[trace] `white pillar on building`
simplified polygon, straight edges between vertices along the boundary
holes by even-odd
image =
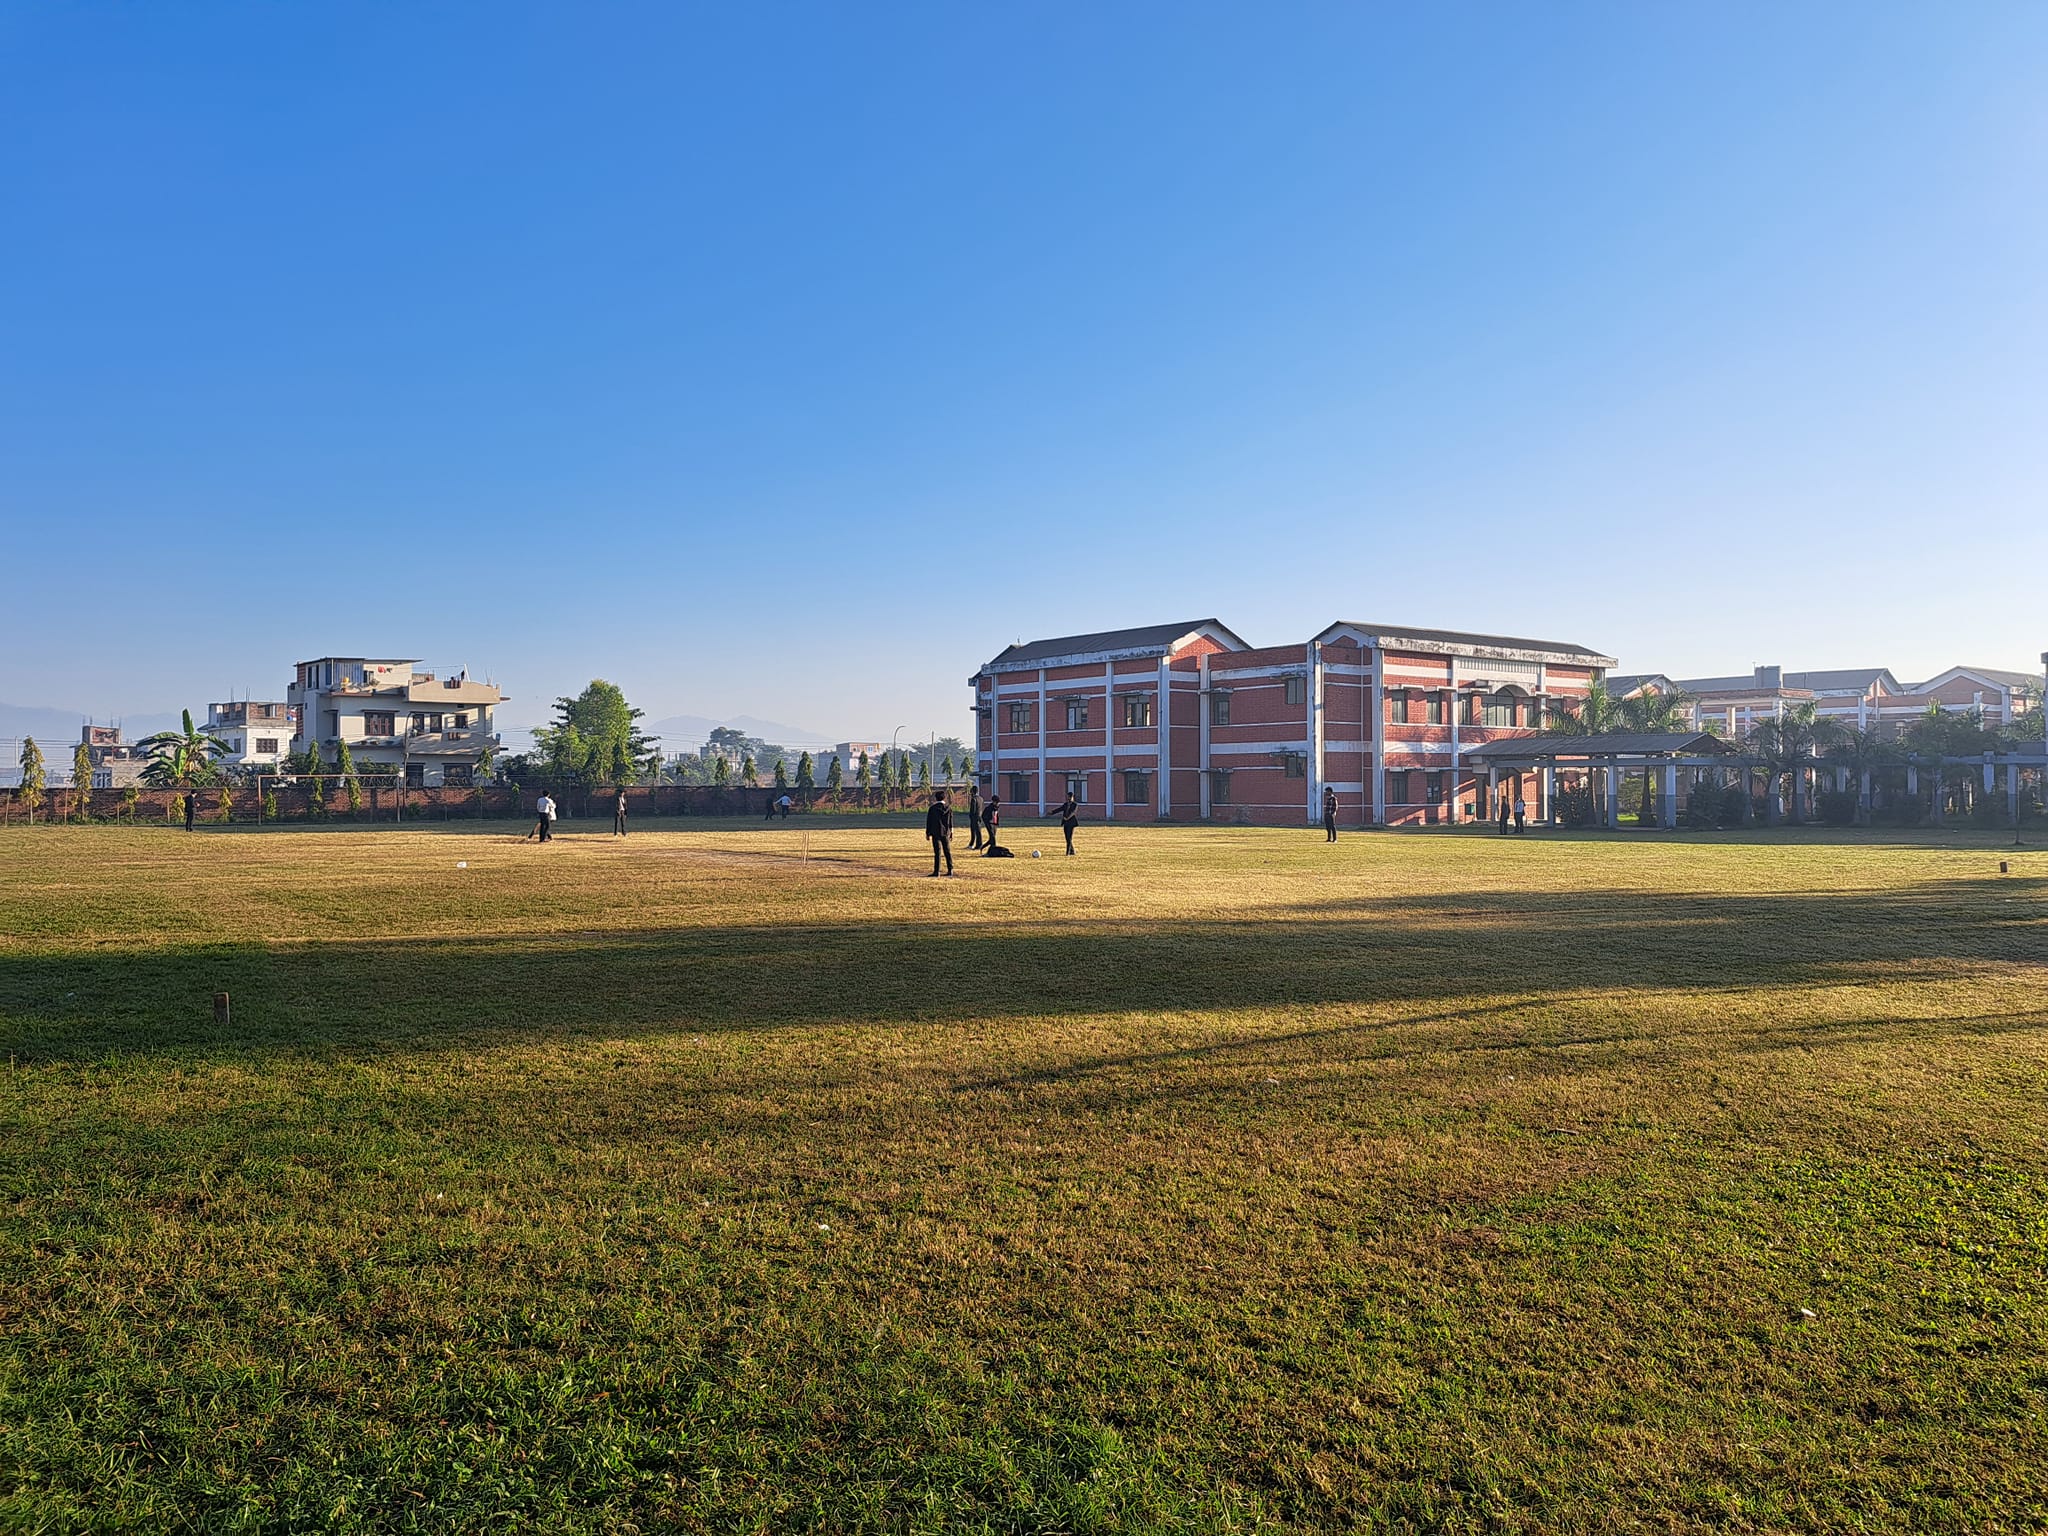
[[[1619,829],[1619,770],[1611,759],[1602,769],[1605,796],[1606,824],[1609,829]]]
[[[1171,672],[1168,658],[1162,654],[1157,671],[1157,690],[1154,707],[1157,746],[1155,759],[1157,814],[1162,821],[1171,817],[1171,771],[1170,700]]]
[[[1362,768],[1369,780],[1371,819],[1374,825],[1385,825],[1386,819],[1387,725],[1384,699],[1383,656],[1372,651],[1370,662],[1368,714],[1365,724],[1365,749],[1362,756]],[[1369,653],[1361,649],[1362,660]]]
[[[1037,715],[1038,732],[1036,785],[1037,809],[1039,815],[1044,815],[1046,808],[1045,782],[1047,766],[1047,716],[1048,700],[1045,668],[1041,667],[1038,674]]]
[[[1555,787],[1555,766],[1546,762],[1538,772],[1538,797],[1537,818],[1539,822],[1549,822],[1553,815]]]
[[[1198,658],[1198,687],[1196,696],[1198,719],[1198,766],[1199,814],[1206,821],[1212,815],[1210,715],[1210,657],[1205,653]]]
[[[1310,762],[1307,777],[1306,809],[1308,825],[1320,822],[1321,791],[1325,776],[1324,670],[1321,643],[1313,640],[1309,647],[1309,673],[1306,690],[1306,714],[1309,728]]]
[[[1115,787],[1114,753],[1115,712],[1117,703],[1115,688],[1115,661],[1105,662],[1104,726],[1105,762],[1105,782],[1104,819],[1114,819]]]
[[[1663,803],[1661,807],[1661,822],[1666,830],[1676,829],[1677,824],[1677,764],[1668,761],[1663,767]]]

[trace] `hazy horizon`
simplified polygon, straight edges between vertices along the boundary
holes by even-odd
[[[2048,208],[2048,11],[2009,4],[1948,13],[1848,6],[1424,11],[1140,5],[1097,11],[295,6],[193,9],[0,4],[0,190],[15,237],[0,247],[0,612],[0,701],[109,715],[169,712],[241,691],[280,694],[298,658],[386,652],[498,678],[522,726],[595,676],[616,681],[648,716],[769,717],[834,737],[967,733],[970,672],[1010,641],[1213,615],[1257,645],[1304,638],[1338,618],[1558,638],[1674,677],[1883,664],[1909,682],[1960,663],[2033,671],[2048,640],[2036,592],[2048,546]]]

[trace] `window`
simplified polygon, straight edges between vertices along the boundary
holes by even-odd
[[[275,738],[256,738],[255,743],[255,753],[260,756],[276,756],[279,750],[279,740]]]
[[[406,764],[405,773],[406,788],[419,788],[424,787],[424,765],[417,763]]]
[[[1123,773],[1125,803],[1132,805],[1143,805],[1149,802],[1150,775],[1143,771],[1134,771],[1128,770]]]
[[[1153,723],[1153,699],[1148,695],[1132,695],[1123,696],[1123,725],[1128,728],[1138,728],[1151,727]]]
[[[1210,707],[1210,720],[1213,725],[1230,725],[1230,695],[1228,691],[1217,690],[1211,692],[1209,701]]]
[[[1514,727],[1517,722],[1517,698],[1504,689],[1487,697],[1484,707],[1484,725],[1496,727]]]
[[[444,786],[465,788],[473,786],[472,766],[465,764],[460,765],[450,764],[443,769],[443,782]]]
[[[1427,774],[1427,803],[1432,806],[1441,805],[1444,801],[1447,773],[1440,771],[1432,771]]]
[[[1028,775],[1020,773],[1012,773],[1007,775],[1009,787],[1008,799],[1014,803],[1020,803],[1030,799],[1030,779]]]
[[[1069,699],[1065,701],[1066,729],[1070,731],[1086,730],[1088,726],[1088,701],[1084,699]]]
[[[1013,703],[1008,705],[1007,728],[1008,732],[1014,734],[1028,733],[1031,728],[1031,705],[1022,703]]]
[[[1439,726],[1445,722],[1445,695],[1439,691],[1431,691],[1427,697],[1426,723]]]
[[[395,715],[391,712],[368,711],[363,714],[364,735],[371,737],[385,737],[395,734]]]
[[[1288,753],[1284,755],[1286,778],[1305,778],[1307,759],[1306,754]]]
[[[240,754],[243,750],[243,739],[239,737],[229,739],[227,744],[231,753]]]
[[[469,723],[469,715],[464,712],[457,712],[454,716],[454,728],[458,730],[467,730]]]
[[[1230,804],[1230,770],[1212,770],[1210,776],[1212,806],[1226,805]]]
[[[1533,696],[1527,699],[1525,724],[1532,728],[1541,728],[1544,723],[1544,704],[1540,698]]]
[[[1300,675],[1288,675],[1283,679],[1285,703],[1290,706],[1297,706],[1306,703],[1307,677]]]
[[[1411,804],[1411,772],[1406,770],[1391,772],[1388,777],[1390,803],[1399,804]]]
[[[413,712],[410,717],[410,729],[415,734],[424,732],[426,728],[426,716],[424,712]]]
[[[1087,777],[1085,773],[1067,773],[1065,777],[1066,793],[1078,802],[1085,802],[1086,798]]]
[[[1390,693],[1387,698],[1388,718],[1391,723],[1406,724],[1410,722],[1410,697],[1407,690],[1403,689]]]

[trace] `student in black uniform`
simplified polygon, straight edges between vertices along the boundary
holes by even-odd
[[[1504,836],[1509,834],[1511,815],[1510,801],[1503,794],[1499,799],[1497,816],[1498,834]]]
[[[985,845],[983,852],[985,857],[992,855],[998,845],[1001,801],[999,795],[991,794],[982,811],[982,823],[986,834]]]
[[[1078,807],[1076,798],[1070,790],[1065,801],[1057,810],[1065,840],[1067,856],[1073,856],[1075,852],[1073,844],[1074,833],[1078,823]]]
[[[954,874],[950,842],[952,833],[953,819],[947,792],[941,790],[934,792],[927,816],[925,833],[932,846],[933,865],[932,878],[941,875],[940,864],[943,855],[945,875],[950,876]]]
[[[980,849],[983,845],[982,809],[977,782],[970,785],[967,813],[970,825],[970,850]]]
[[[1322,807],[1323,813],[1323,822],[1326,832],[1326,842],[1337,842],[1338,797],[1334,788],[1325,787]]]

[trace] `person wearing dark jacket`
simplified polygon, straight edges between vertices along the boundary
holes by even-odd
[[[1073,842],[1075,830],[1078,824],[1078,804],[1075,796],[1070,791],[1066,799],[1056,812],[1060,818],[1065,841],[1065,851],[1068,856],[1073,856],[1075,852]]]
[[[971,784],[966,811],[970,825],[970,850],[980,849],[983,845],[982,807],[977,784]]]
[[[999,829],[1001,800],[998,795],[992,794],[984,805],[982,813],[982,824],[986,834],[984,852],[986,858],[996,849]]]
[[[953,818],[947,791],[935,791],[927,815],[925,834],[932,846],[933,865],[932,878],[941,875],[940,864],[943,855],[945,875],[950,876],[954,874],[950,842],[952,833]]]
[[[1323,821],[1326,832],[1326,842],[1337,842],[1338,797],[1334,788],[1325,787],[1322,807],[1323,813]]]

